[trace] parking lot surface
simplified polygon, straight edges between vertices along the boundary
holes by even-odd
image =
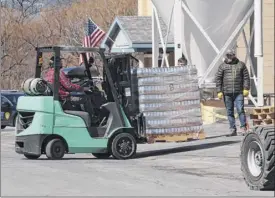
[[[14,151],[14,135],[13,128],[8,128],[1,131],[1,186],[2,196],[125,196],[129,195],[142,196],[196,196],[253,196],[257,197],[268,196],[274,196],[274,192],[269,192],[251,191],[246,185],[241,175],[239,158],[241,137],[224,137],[227,129],[228,128],[226,124],[222,123],[204,127],[209,139],[184,143],[167,143],[145,144],[138,145],[138,150],[137,157],[131,160],[121,161],[111,159],[105,160],[96,159],[90,154],[86,154],[66,155],[64,160],[54,161],[47,160],[44,155],[38,160],[28,160]]]

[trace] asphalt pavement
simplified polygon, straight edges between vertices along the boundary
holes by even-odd
[[[167,143],[145,144],[138,145],[137,158],[124,161],[110,159],[106,160],[95,159],[91,154],[78,154],[65,156],[64,160],[54,161],[47,160],[45,156],[38,160],[28,160],[14,151],[14,135],[13,128],[8,128],[1,131],[1,196],[128,196],[132,195],[139,196],[253,196],[257,197],[268,196],[274,196],[274,192],[269,192],[251,191],[246,185],[241,174],[239,157],[240,151],[240,142],[243,137],[224,137],[228,127],[226,123],[221,123],[204,127],[208,138],[204,140],[182,143]]]

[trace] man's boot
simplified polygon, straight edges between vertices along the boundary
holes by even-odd
[[[228,137],[237,136],[237,130],[235,129],[230,129],[231,133],[225,136]]]

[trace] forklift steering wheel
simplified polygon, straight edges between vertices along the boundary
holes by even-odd
[[[79,85],[82,87],[90,86],[91,82],[90,83],[90,79],[86,79],[88,80],[84,80],[84,82]]]

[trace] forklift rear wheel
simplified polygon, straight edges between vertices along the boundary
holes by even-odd
[[[65,146],[62,140],[58,139],[54,139],[50,141],[49,141],[46,146],[46,156],[50,159],[56,160],[58,159],[62,159],[66,151],[66,150]]]
[[[106,153],[92,153],[92,155],[99,159],[108,159],[111,155],[112,154]]]
[[[28,159],[33,159],[31,160],[37,159],[42,155],[36,155],[28,154],[24,154],[24,156]]]
[[[131,134],[129,133],[121,133],[117,135],[116,135],[113,140],[111,146],[112,154],[115,159],[129,159],[133,157],[136,154],[136,150],[137,146],[135,137]]]
[[[240,155],[241,163],[241,168],[245,181],[251,190],[275,190],[274,181],[275,170],[274,163],[275,158],[274,151],[274,145],[275,141],[274,126],[266,126],[264,127],[260,126],[253,129],[252,128],[252,132],[247,134],[244,139],[241,146],[241,157]]]

